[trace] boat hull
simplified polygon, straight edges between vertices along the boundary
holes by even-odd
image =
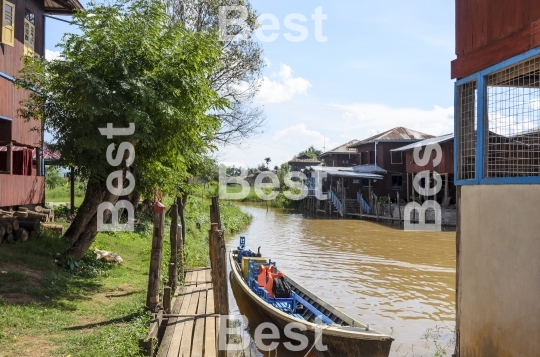
[[[338,329],[328,328],[323,329],[322,335],[317,342],[315,336],[321,333],[315,331],[314,324],[298,319],[284,313],[270,305],[253,293],[243,279],[239,271],[239,266],[235,263],[231,253],[230,259],[232,283],[237,284],[241,289],[251,305],[255,307],[268,321],[273,323],[282,330],[291,322],[304,325],[307,329],[303,333],[309,340],[308,348],[301,352],[306,353],[311,349],[311,353],[320,357],[388,357],[393,339],[388,336],[372,337],[374,336],[364,336]],[[299,343],[293,340],[293,346]],[[299,330],[295,329],[294,332],[299,334]]]

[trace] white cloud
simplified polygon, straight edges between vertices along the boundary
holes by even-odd
[[[307,95],[307,91],[311,86],[309,81],[300,77],[293,77],[293,72],[291,67],[281,63],[279,72],[273,74],[271,78],[264,76],[261,83],[259,92],[256,98],[256,101],[261,104],[274,103],[282,103],[291,100],[295,95],[300,94]]]
[[[45,50],[45,58],[50,61],[51,60],[60,59],[61,57],[60,52],[58,51],[53,51],[46,49]]]
[[[339,131],[341,127],[348,132],[354,131],[358,140],[396,127],[401,126],[429,134],[436,135],[443,135],[453,132],[454,107],[445,108],[438,106],[434,106],[432,110],[427,110],[416,108],[394,108],[381,104],[364,103],[344,104],[332,104],[331,106],[342,111],[341,125],[335,127]]]

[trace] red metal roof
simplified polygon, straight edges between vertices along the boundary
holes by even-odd
[[[46,160],[58,160],[62,157],[61,156],[58,152],[54,152],[50,151],[46,145],[44,147],[43,158]],[[21,151],[25,148],[23,147],[17,146],[13,146],[11,151]],[[6,146],[0,146],[0,152],[4,151],[8,151]],[[36,157],[36,149],[33,149],[33,159],[37,158]]]

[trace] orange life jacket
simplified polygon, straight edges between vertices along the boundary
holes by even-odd
[[[264,287],[268,294],[268,297],[273,298],[274,296],[272,289],[273,290],[274,279],[277,278],[282,277],[285,275],[281,272],[276,274],[274,273],[269,273],[267,277],[268,277],[268,281],[265,285]]]

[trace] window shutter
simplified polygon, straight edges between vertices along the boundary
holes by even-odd
[[[2,8],[2,14],[1,25],[2,23],[1,32],[1,42],[7,45],[14,47],[14,33],[15,11],[15,5],[9,2],[4,0]]]
[[[33,24],[29,21],[25,19],[24,24],[24,55],[28,56],[32,56],[34,55],[35,33],[35,28]]]

